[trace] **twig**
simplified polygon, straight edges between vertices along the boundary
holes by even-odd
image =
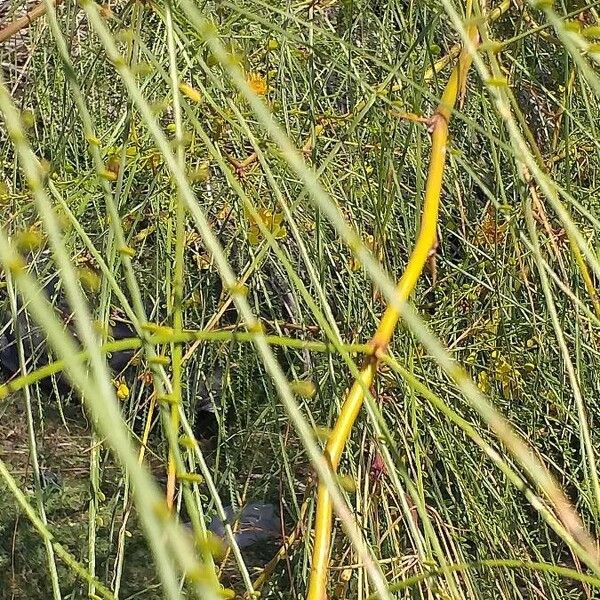
[[[47,10],[46,5],[42,2],[23,16],[11,22],[7,26],[0,30],[0,44],[8,40],[25,28],[29,26],[32,22],[43,16]],[[63,0],[49,0],[56,6],[61,4]]]

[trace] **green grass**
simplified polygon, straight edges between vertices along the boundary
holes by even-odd
[[[76,360],[65,336],[48,331],[55,353],[84,392],[86,423],[77,397],[56,402],[34,388],[0,399],[0,458],[25,495],[0,485],[0,506],[21,505],[0,516],[0,586],[14,597],[34,597],[38,589],[72,599],[103,591],[75,575],[56,543],[118,597],[178,597],[181,572],[211,559],[205,547],[194,553],[186,534],[165,521],[155,502],[164,491],[170,447],[179,472],[203,473],[201,485],[185,484],[177,505],[200,529],[217,501],[237,505],[249,500],[281,502],[289,531],[301,520],[303,533],[277,565],[262,595],[268,598],[303,597],[309,576],[315,469],[319,440],[310,430],[332,426],[360,355],[348,353],[343,344],[365,344],[373,334],[391,285],[403,271],[418,228],[430,145],[426,126],[399,118],[404,111],[428,117],[438,101],[451,66],[430,77],[427,71],[461,39],[459,2],[271,2],[233,0],[197,6],[217,29],[202,28],[186,1],[171,8],[133,3],[116,6],[110,19],[98,18],[92,6],[59,8],[56,29],[48,15],[29,27],[29,61],[12,98],[29,130],[19,158],[3,127],[0,139],[4,233],[14,247],[25,244],[23,231],[35,231],[28,264],[43,265],[46,248],[63,248],[62,273],[91,364]],[[523,4],[480,30],[484,44],[470,74],[463,105],[453,114],[443,192],[436,269],[424,274],[412,301],[421,320],[407,312],[373,391],[375,401],[361,413],[339,471],[356,483],[356,491],[344,491],[368,549],[398,598],[594,598],[600,568],[571,537],[541,490],[542,472],[519,457],[479,392],[505,417],[560,483],[590,532],[596,534],[600,509],[596,472],[599,320],[568,237],[579,244],[593,282],[600,282],[597,250],[599,141],[595,53],[580,54],[584,38],[562,26],[580,17],[589,27],[598,19],[593,3],[577,3],[575,16],[558,3],[542,12]],[[143,337],[139,369],[151,371],[160,396],[172,391],[181,408],[181,430],[163,402],[148,440],[149,471],[134,468],[151,388],[131,377],[129,398],[117,404],[93,337],[92,318],[106,324],[109,306],[119,307]],[[336,523],[330,574],[331,597],[365,598],[376,592],[361,554]],[[198,450],[174,442],[195,420],[200,379],[218,369],[222,375],[216,400],[219,423],[218,444]],[[243,594],[276,548],[259,557],[229,557],[219,580]],[[173,351],[169,330],[147,331],[146,321],[171,328],[180,309],[185,329],[225,328],[229,333],[181,345],[183,358]],[[7,307],[15,289],[31,297],[31,282],[8,268],[11,252],[4,237],[0,242],[1,279]],[[278,344],[236,340],[252,312]],[[37,494],[36,463],[61,474],[62,490]],[[249,96],[239,67],[265,80],[264,109]],[[180,596],[210,595],[215,578],[195,576],[184,585]],[[90,315],[77,291],[83,268],[99,274],[99,288],[87,292]],[[285,380],[313,382],[314,397],[293,396]],[[24,511],[26,500],[54,537],[35,529]],[[464,368],[478,387],[454,378],[448,355]],[[74,473],[60,444],[74,445],[79,459]],[[28,149],[42,162],[42,180],[29,191],[26,183],[39,169]],[[348,242],[355,230],[374,256]],[[328,349],[302,347],[302,341],[329,341]],[[505,42],[501,54],[489,53],[491,39]],[[258,210],[268,226],[261,231],[251,217]],[[46,306],[31,309],[51,327]],[[561,566],[591,577],[577,582]],[[155,355],[172,357],[172,365],[160,366]],[[185,90],[179,82],[195,88],[202,101]],[[300,348],[285,344],[285,337],[300,340]],[[237,166],[255,152],[247,168]]]

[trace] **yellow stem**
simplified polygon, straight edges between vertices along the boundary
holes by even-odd
[[[599,296],[589,272],[587,265],[577,243],[577,242],[571,234],[567,233],[572,252],[574,256],[584,282],[587,291],[590,297],[596,315],[600,318],[600,296]]]
[[[448,123],[459,92],[462,88],[471,62],[471,55],[463,50],[446,86],[440,103],[430,122],[432,145],[429,170],[427,179],[420,232],[404,273],[397,286],[397,295],[401,301],[406,301],[413,290],[431,253],[436,247],[436,231],[448,133]],[[367,358],[358,377],[349,391],[325,448],[325,456],[332,470],[336,471],[353,425],[361,409],[366,390],[370,388],[376,375],[379,358],[389,343],[400,317],[398,310],[392,306],[388,306],[371,341],[375,353]],[[326,600],[327,578],[333,511],[331,497],[325,485],[319,482],[315,523],[315,535],[308,595],[308,600]],[[469,34],[474,43],[478,42],[477,29],[471,25]]]

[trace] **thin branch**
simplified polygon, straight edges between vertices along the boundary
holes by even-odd
[[[46,5],[42,2],[23,16],[11,22],[7,26],[0,30],[0,44],[6,42],[22,30],[39,18],[45,15],[47,11]],[[56,6],[61,4],[63,0],[50,0]]]

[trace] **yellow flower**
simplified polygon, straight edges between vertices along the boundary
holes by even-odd
[[[129,397],[129,389],[126,383],[122,380],[120,381],[115,381],[114,383],[116,388],[116,392],[117,398],[123,400]]]
[[[292,392],[296,395],[300,397],[308,398],[312,398],[316,393],[316,388],[315,384],[311,381],[307,380],[296,380],[290,382],[290,388]]]
[[[477,385],[480,390],[485,394],[489,394],[491,388],[490,379],[488,373],[482,370],[478,375],[477,380]]]
[[[78,270],[78,275],[79,279],[84,289],[90,292],[96,292],[100,289],[101,280],[98,274],[94,270],[84,266]]]
[[[282,213],[274,213],[270,210],[262,208],[258,210],[259,219],[263,224],[272,234],[275,239],[282,239],[287,235],[287,231],[285,227],[282,223],[284,217]],[[255,246],[259,244],[262,238],[262,234],[258,225],[256,222],[252,222],[249,229],[248,236],[248,240],[251,245]]]
[[[43,244],[43,235],[38,226],[32,226],[19,232],[16,236],[16,244],[18,249],[23,252],[27,252],[38,249]]]
[[[202,96],[200,92],[191,86],[185,83],[180,83],[179,89],[183,95],[184,95],[192,101],[199,104],[202,100]]]
[[[267,83],[264,77],[258,73],[249,73],[246,78],[247,82],[254,93],[260,96],[264,96],[268,90]]]

